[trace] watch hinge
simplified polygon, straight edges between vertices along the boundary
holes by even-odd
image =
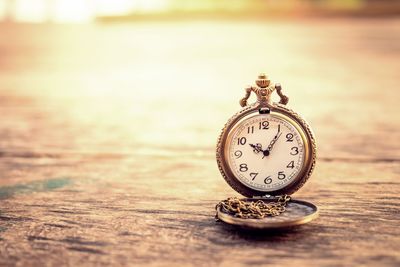
[[[265,107],[259,109],[259,114],[269,114],[270,113],[270,109]]]

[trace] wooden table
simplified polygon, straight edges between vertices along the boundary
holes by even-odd
[[[400,266],[400,246],[400,141],[399,75],[400,65],[400,20],[345,20],[341,19],[282,22],[161,22],[101,25],[0,25],[0,171],[0,266],[246,266],[250,265],[297,266]],[[224,182],[217,169],[214,150],[217,137],[225,121],[239,109],[238,101],[244,94],[243,88],[254,81],[260,71],[266,71],[273,81],[282,83],[284,92],[291,97],[289,106],[307,118],[317,136],[319,157],[314,175],[294,197],[315,203],[320,209],[320,217],[308,225],[280,232],[264,233],[243,231],[214,220],[214,206],[218,201],[237,194]]]

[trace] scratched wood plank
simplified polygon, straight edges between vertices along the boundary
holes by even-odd
[[[400,262],[399,198],[400,150],[400,109],[397,104],[400,62],[399,57],[400,19],[385,20],[337,20],[263,23],[259,22],[192,23],[68,26],[0,25],[0,30],[10,38],[0,38],[0,115],[0,266],[106,265],[117,266],[242,266],[246,265],[313,266],[398,266]],[[319,219],[305,226],[284,231],[263,233],[243,231],[213,220],[214,206],[220,200],[235,194],[219,175],[214,158],[214,146],[221,127],[238,108],[238,100],[243,94],[243,88],[261,70],[268,71],[272,79],[281,82],[291,99],[289,105],[307,118],[315,130],[319,146],[319,158],[315,175],[295,196],[316,203],[321,210]]]

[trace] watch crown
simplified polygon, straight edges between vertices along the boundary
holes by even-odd
[[[261,73],[258,77],[258,79],[256,81],[256,85],[260,87],[261,88],[265,88],[269,86],[270,85],[270,81],[267,75],[263,73]]]

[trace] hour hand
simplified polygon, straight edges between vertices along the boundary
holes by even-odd
[[[262,145],[259,143],[255,143],[257,144],[248,144],[253,148],[253,152],[257,154],[258,154],[258,153],[263,151],[262,149]]]

